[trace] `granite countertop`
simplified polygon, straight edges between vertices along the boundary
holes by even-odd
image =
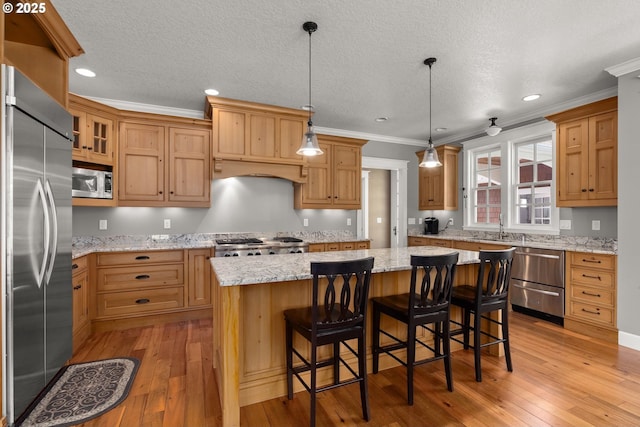
[[[250,261],[246,257],[238,258],[211,258],[210,261],[219,283],[222,286],[232,286],[308,279],[312,278],[310,271],[310,263],[317,261],[341,261],[362,258],[371,256],[375,258],[373,273],[407,270],[411,269],[410,260],[410,255],[441,255],[455,252],[459,253],[459,265],[479,263],[478,252],[435,247],[406,247],[402,248],[374,249],[296,254],[285,254],[266,257],[253,257]]]
[[[617,239],[607,238],[595,238],[579,236],[561,236],[543,235],[508,233],[504,239],[497,239],[497,233],[482,232],[448,231],[435,235],[429,235],[421,234],[419,230],[409,230],[409,236],[446,240],[452,240],[498,244],[510,245],[518,247],[526,247],[594,253],[617,255]]]

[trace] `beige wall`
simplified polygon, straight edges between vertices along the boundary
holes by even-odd
[[[369,237],[371,240],[371,248],[386,248],[390,247],[390,171],[379,169],[369,169],[369,216],[368,220],[369,228]],[[377,218],[381,218],[382,222],[377,222]]]

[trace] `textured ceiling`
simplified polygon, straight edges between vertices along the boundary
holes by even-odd
[[[502,127],[544,115],[569,101],[596,93],[615,93],[616,79],[603,69],[640,56],[640,3],[636,0],[483,0],[414,0],[408,1],[352,0],[228,0],[152,1],[110,0],[51,0],[87,54],[71,60],[71,69],[84,66],[98,73],[93,80],[70,73],[70,90],[80,95],[202,111],[205,99],[204,88],[217,88],[224,97],[298,108],[308,103],[308,34],[301,29],[303,21],[317,21],[318,31],[312,35],[312,103],[316,109],[314,124],[320,127],[424,141],[429,134],[429,70],[423,59],[433,56],[438,59],[432,70],[432,129],[445,126],[447,132],[432,133],[436,143],[481,133],[494,115]],[[526,103],[520,99],[530,93],[542,93],[540,100]],[[377,124],[373,118],[387,116],[389,121]]]

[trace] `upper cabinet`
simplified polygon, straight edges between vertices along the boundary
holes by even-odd
[[[557,205],[561,207],[608,206],[617,206],[617,96],[546,117],[556,123],[557,167],[556,179],[557,195]]]
[[[296,154],[305,131],[308,115],[306,111],[236,100],[209,96],[207,100],[207,108],[206,115],[212,119],[212,156],[214,160],[214,178],[222,178],[245,175],[265,175],[281,177],[296,182],[304,182],[305,178],[302,174],[303,157]]]
[[[435,148],[442,165],[441,167],[427,168],[420,167],[419,172],[418,197],[420,210],[458,210],[458,154],[461,148],[450,146],[442,145]],[[424,154],[424,150],[416,153],[420,163]]]
[[[70,94],[70,105],[69,110],[73,117],[73,134],[72,157],[74,161],[85,162],[113,166],[115,158],[115,125],[117,118],[117,111],[101,104]]]
[[[120,122],[119,137],[119,181],[118,206],[169,206],[206,207],[210,206],[210,148],[211,141],[210,123],[204,120],[169,118],[139,113],[136,117],[128,117]]]
[[[0,62],[16,67],[59,103],[66,108],[68,107],[68,80],[69,58],[84,54],[83,50],[65,24],[49,0],[38,3],[43,13],[3,13],[0,22],[0,35],[2,42],[0,49]],[[17,2],[6,2],[8,4]]]
[[[307,168],[307,182],[303,184],[296,184],[294,192],[294,203],[296,209],[361,209],[361,147],[368,141],[357,139],[323,135],[318,135],[319,144],[324,154],[317,156],[310,157],[306,160]]]

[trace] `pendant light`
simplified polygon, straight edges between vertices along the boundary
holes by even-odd
[[[489,127],[485,129],[485,132],[490,136],[495,136],[499,134],[501,132],[502,128],[496,125],[495,121],[498,119],[494,117],[488,120],[491,122]]]
[[[302,27],[309,35],[309,101],[307,108],[309,113],[308,124],[307,122],[308,127],[306,132],[303,137],[301,145],[295,154],[306,156],[314,156],[323,154],[323,152],[320,148],[318,143],[317,136],[313,129],[313,124],[311,118],[312,110],[313,108],[311,102],[311,34],[317,30],[317,24],[314,22],[305,22]]]
[[[439,167],[443,164],[439,161],[436,149],[434,148],[431,135],[431,71],[432,65],[436,62],[436,58],[431,58],[425,59],[424,64],[429,66],[429,137],[427,149],[425,150],[422,162],[419,165],[419,167],[424,167],[428,168]]]

